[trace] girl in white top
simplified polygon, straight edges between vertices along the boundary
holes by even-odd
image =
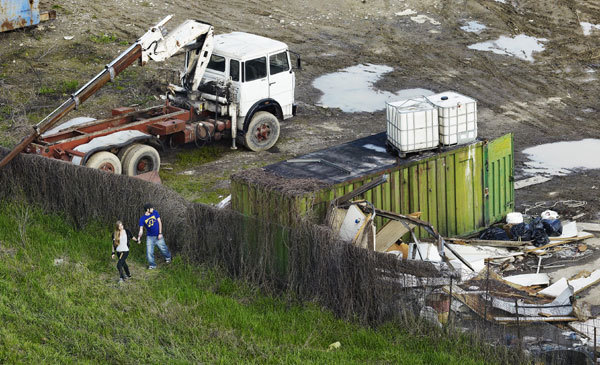
[[[118,257],[117,269],[118,269],[120,277],[119,281],[122,282],[131,277],[129,269],[126,260],[128,256],[129,252],[129,246],[128,241],[132,238],[135,242],[137,239],[133,237],[130,231],[124,228],[121,221],[117,221],[115,229],[112,236],[113,241],[112,258],[116,257],[115,256],[115,250]]]

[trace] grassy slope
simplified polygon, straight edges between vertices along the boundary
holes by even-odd
[[[374,330],[338,320],[315,305],[289,305],[279,299],[262,295],[248,285],[228,278],[217,271],[185,264],[178,256],[170,266],[161,265],[156,271],[145,271],[142,246],[133,246],[129,262],[134,278],[125,284],[118,284],[115,262],[110,260],[109,228],[93,225],[81,231],[75,230],[58,216],[46,215],[21,205],[1,203],[0,209],[0,363],[116,362],[121,363],[240,363],[358,363],[371,362],[423,364],[459,364],[484,363],[482,349],[469,344],[466,340],[445,340],[440,335],[415,337],[390,324]],[[339,340],[342,345],[339,350],[327,351],[328,345]],[[64,259],[63,263],[55,264],[58,258]]]

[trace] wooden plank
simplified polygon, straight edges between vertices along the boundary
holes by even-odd
[[[418,208],[411,211],[422,211],[423,221],[429,221],[430,217],[430,213],[428,205],[428,199],[427,168],[427,163],[420,163],[417,170],[418,178],[418,182],[416,187],[418,194]],[[418,232],[418,237],[425,237],[426,233],[423,229],[419,227]]]
[[[400,203],[400,195],[401,175],[400,170],[395,170],[390,175],[390,187],[392,196],[391,199],[391,205],[390,209],[394,212],[399,213],[401,212]]]
[[[379,252],[385,252],[396,242],[404,235],[409,232],[409,229],[404,226],[401,221],[391,220],[376,234],[376,246],[375,250]],[[410,228],[414,227],[414,225],[409,225]]]
[[[451,243],[464,244],[478,246],[504,247],[507,248],[516,248],[524,246],[531,245],[533,241],[512,241],[490,240],[467,239],[453,238],[445,238],[446,241]]]
[[[529,253],[550,248],[564,244],[579,241],[585,239],[594,237],[593,235],[589,234],[580,238],[579,236],[574,238],[561,240],[559,241],[552,242],[546,245],[538,247],[531,249],[525,250],[524,253]]]
[[[594,223],[578,223],[580,222],[576,223],[578,230],[596,232],[600,232],[600,224]]]
[[[401,193],[400,202],[400,213],[405,214],[410,213],[410,206],[409,173],[409,168],[405,168],[401,170],[401,178],[400,195]]]

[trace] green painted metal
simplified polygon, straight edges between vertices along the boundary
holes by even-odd
[[[404,165],[341,183],[325,189],[293,197],[284,196],[277,192],[269,192],[259,187],[249,187],[240,182],[232,181],[232,208],[246,214],[256,214],[283,225],[293,225],[300,215],[307,215],[314,221],[322,223],[331,201],[384,174],[388,175],[388,181],[360,197],[372,202],[377,208],[403,214],[421,212],[421,219],[432,223],[442,235],[453,236],[464,235],[478,231],[488,225],[501,219],[514,205],[514,193],[512,180],[513,162],[512,135],[509,134],[491,142],[479,141]],[[382,218],[376,218],[376,226],[380,228],[388,221]],[[428,235],[424,232],[417,232],[422,238]],[[269,207],[268,211],[263,210],[265,206]]]
[[[485,188],[484,193],[486,206],[485,211],[485,220],[488,225],[499,220],[508,212],[511,212],[514,208],[514,180],[513,176],[514,166],[513,138],[512,134],[507,134],[487,144],[484,151],[486,155],[485,178]]]

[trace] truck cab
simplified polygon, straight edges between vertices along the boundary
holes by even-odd
[[[252,34],[241,32],[234,32],[215,36],[213,50],[199,89],[210,83],[224,85],[228,88],[228,104],[234,104],[236,108],[221,109],[220,115],[236,113],[228,116],[237,119],[237,136],[242,143],[252,150],[262,150],[270,148],[275,142],[279,133],[278,121],[292,117],[295,113],[294,99],[295,83],[295,74],[292,68],[288,46],[283,42]],[[216,103],[206,105],[207,109],[214,111]],[[252,123],[257,117],[261,119],[262,123]]]

